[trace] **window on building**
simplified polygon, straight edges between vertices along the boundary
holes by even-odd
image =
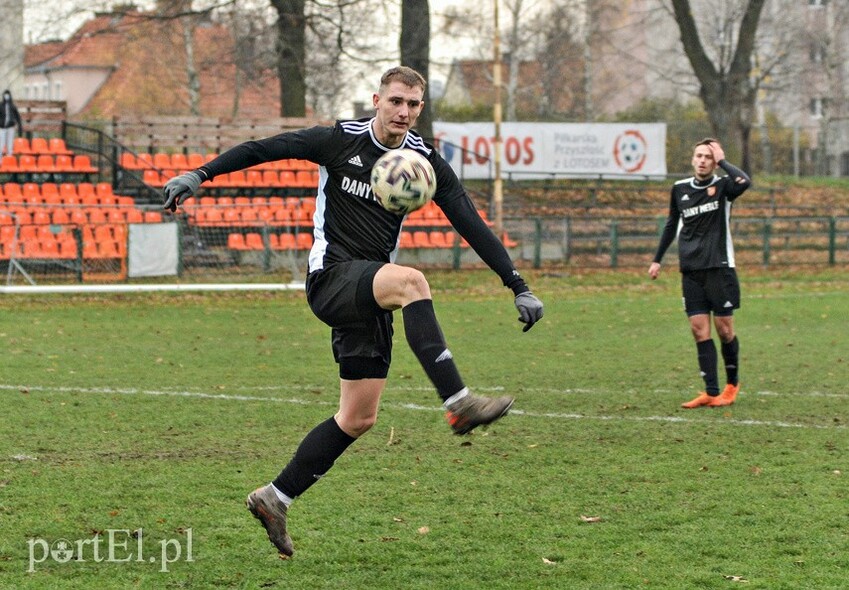
[[[826,51],[825,47],[822,43],[816,42],[811,45],[810,50],[810,61],[813,63],[820,64],[825,62]]]
[[[52,100],[60,101],[63,100],[63,86],[61,81],[56,81],[53,85],[53,91]]]
[[[828,0],[808,0],[808,3],[809,7],[825,6],[826,5]]]
[[[827,99],[823,98],[812,98],[810,101],[810,113],[812,117],[816,118],[820,118],[824,116],[827,105]]]

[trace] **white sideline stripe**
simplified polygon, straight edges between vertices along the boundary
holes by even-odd
[[[21,286],[0,286],[0,294],[47,294],[70,293],[114,293],[137,292],[188,291],[247,291],[304,290],[305,286],[304,282],[295,282],[291,283],[221,283],[199,284],[105,284],[83,285],[43,285]]]
[[[149,390],[134,388],[105,388],[61,387],[32,386],[0,384],[0,390],[32,391],[66,393],[91,393],[131,395],[164,396],[209,399],[228,401],[251,401],[294,404],[308,406],[337,406],[337,401],[329,402],[291,398],[278,398],[250,395],[216,394],[178,390]],[[784,428],[813,429],[829,429],[844,430],[847,426],[839,424],[821,425],[745,419],[711,420],[686,418],[678,416],[594,416],[576,413],[534,412],[513,409],[510,414],[538,418],[609,421],[650,422],[718,424],[728,424],[740,426],[760,426]],[[384,406],[421,411],[442,412],[441,406],[422,406],[417,404],[382,402]],[[310,386],[296,386],[297,389],[305,389]],[[767,395],[779,395],[773,393]]]

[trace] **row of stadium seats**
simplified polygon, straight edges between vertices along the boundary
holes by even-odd
[[[311,248],[313,243],[313,237],[311,232],[301,232],[296,234],[288,233],[268,233],[268,247],[272,250],[307,250]],[[261,234],[253,232],[248,234],[234,233],[229,233],[227,241],[227,247],[232,250],[243,251],[253,250],[260,251],[265,250],[265,245]]]
[[[165,153],[140,153],[136,155],[130,152],[123,152],[120,157],[120,164],[125,169],[142,171],[148,169],[155,169],[159,171],[177,171],[194,170],[218,156],[215,152],[204,155],[199,153],[175,153],[171,154]],[[292,159],[286,159],[262,164],[248,169],[256,171],[275,170],[279,171],[286,170],[294,171],[303,170],[313,171],[318,168],[315,164],[304,160]]]
[[[43,154],[62,155],[72,155],[73,151],[67,148],[65,140],[61,138],[49,138],[35,137],[31,138],[23,137],[16,137],[13,141],[13,153],[35,155]]]
[[[12,204],[21,203],[33,205],[45,204],[50,205],[74,205],[81,204],[89,206],[100,205],[134,205],[134,201],[131,197],[114,195],[111,183],[102,182],[95,184],[87,182],[75,183],[68,182],[59,184],[51,182],[39,183],[24,183],[8,182],[0,186],[0,203],[8,203]]]
[[[417,231],[402,231],[400,237],[400,248],[453,248],[457,235],[452,231],[445,232],[438,230],[426,231],[421,230]],[[268,233],[268,248],[272,250],[308,249],[312,247],[313,237],[309,231],[295,234],[289,233]],[[227,243],[227,247],[232,250],[244,251],[249,250],[261,251],[266,249],[262,234],[254,232],[244,234],[240,233],[229,233]],[[468,247],[466,240],[460,239],[460,247]]]
[[[137,223],[157,223],[162,222],[162,214],[158,211],[146,211],[133,207],[37,207],[13,206],[8,208],[0,210],[0,226],[27,225],[76,225],[110,223],[116,224]]]
[[[89,156],[84,154],[71,155],[65,154],[56,155],[48,154],[35,155],[31,154],[23,154],[19,156],[11,155],[4,155],[0,161],[0,174],[52,174],[56,173],[67,174],[94,174],[98,172],[98,168],[93,165]]]
[[[79,253],[78,244],[73,232],[73,226],[66,226],[59,229],[49,226],[22,225],[16,235],[14,226],[0,226],[0,259],[18,258],[35,259],[77,259]],[[87,259],[122,259],[126,257],[126,225],[117,224],[113,225],[80,225],[82,233],[82,258]]]
[[[204,183],[203,188],[316,188],[318,183],[318,170],[262,170],[251,169],[244,171],[237,171],[217,176],[211,181]],[[185,170],[174,169],[162,171],[150,168],[142,170],[142,179],[144,183],[154,187],[161,187],[172,177],[177,175]]]
[[[191,224],[201,226],[238,226],[243,225],[254,226],[263,224],[289,226],[295,225],[306,226],[312,226],[312,216],[309,210],[303,208],[291,209],[284,207],[254,207],[233,206],[229,207],[199,207],[193,210],[189,217]]]

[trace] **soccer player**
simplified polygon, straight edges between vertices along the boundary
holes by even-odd
[[[734,252],[730,232],[730,218],[732,203],[751,185],[751,179],[746,173],[726,161],[723,149],[717,140],[707,137],[695,146],[692,161],[694,176],[675,183],[671,191],[669,214],[656,252],[648,272],[652,280],[658,277],[663,256],[677,235],[684,306],[697,347],[698,364],[705,383],[705,390],[692,400],[682,404],[682,408],[715,407],[732,405],[739,391],[739,343],[733,325],[733,310],[740,308],[740,290],[735,268]],[[726,372],[727,383],[721,394],[719,389],[717,349],[711,335],[711,313],[721,344],[721,350]],[[717,165],[726,172],[727,176],[715,176]]]
[[[303,159],[319,164],[319,182],[314,225],[314,244],[309,255],[306,289],[307,301],[316,316],[331,327],[332,350],[339,369],[341,394],[337,413],[308,432],[283,470],[273,482],[250,493],[246,505],[265,528],[272,543],[285,557],[293,555],[293,543],[287,531],[287,511],[292,502],[323,476],[350,445],[373,426],[391,362],[393,311],[400,309],[408,343],[442,400],[452,432],[462,435],[505,416],[513,403],[512,396],[489,398],[472,394],[464,383],[435,316],[429,284],[421,271],[395,263],[403,217],[384,210],[370,191],[370,173],[375,160],[392,148],[410,148],[427,157],[436,172],[437,184],[434,200],[456,229],[512,293],[525,332],[543,317],[543,304],[530,290],[515,268],[504,247],[482,219],[448,163],[412,129],[422,110],[426,81],[417,71],[407,67],[395,67],[385,72],[373,97],[374,117],[283,133],[266,139],[242,143],[195,170],[168,180],[164,188],[166,209],[175,210],[180,203],[197,192],[201,183],[225,173],[280,159]]]

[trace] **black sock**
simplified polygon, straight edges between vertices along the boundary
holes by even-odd
[[[706,393],[715,396],[719,394],[718,378],[717,373],[717,352],[713,339],[697,342],[698,361],[702,376],[706,386]]]
[[[738,380],[739,342],[736,336],[729,342],[721,342],[721,351],[724,362],[727,378],[727,383],[734,385],[738,385]]]
[[[338,425],[333,417],[318,425],[305,436],[288,465],[281,472],[273,483],[276,488],[286,495],[293,499],[299,496],[326,474],[333,465],[335,461],[356,439],[343,431]]]
[[[464,389],[464,384],[446,344],[435,315],[432,299],[424,299],[413,302],[402,308],[402,312],[406,336],[409,345],[435,387],[440,397],[445,400]]]

